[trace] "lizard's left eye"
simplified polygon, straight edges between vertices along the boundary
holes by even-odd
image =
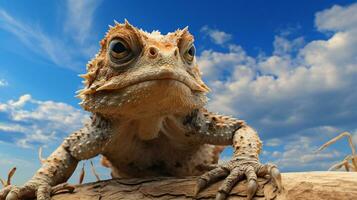
[[[191,56],[194,57],[195,55],[195,51],[196,51],[194,46],[192,44],[191,48],[186,52]]]
[[[195,46],[193,45],[191,45],[190,48],[188,48],[184,56],[184,57],[186,60],[187,61],[190,63],[193,61],[196,51]]]

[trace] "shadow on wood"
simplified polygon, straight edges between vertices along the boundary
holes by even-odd
[[[131,199],[139,199],[143,200],[150,199],[195,199],[193,195],[196,181],[196,177],[178,178],[171,178],[157,177],[159,178],[141,179],[114,179],[80,185],[77,185],[73,193],[64,193],[53,196],[52,199],[57,200],[88,200]],[[357,200],[357,173],[353,172],[306,172],[302,173],[282,173],[284,191],[279,194],[276,193],[276,188],[267,180],[259,179],[259,186],[257,194],[254,200],[272,199],[283,200]],[[229,199],[243,200],[245,197],[246,181],[241,181],[233,190]],[[219,182],[206,189],[198,195],[196,199],[214,199],[216,193],[221,182]]]

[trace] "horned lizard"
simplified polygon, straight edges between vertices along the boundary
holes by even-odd
[[[247,199],[252,199],[257,189],[257,176],[269,175],[281,189],[281,177],[278,168],[271,164],[261,165],[258,156],[261,150],[262,144],[255,130],[241,120],[208,112],[204,107],[207,101],[206,95],[210,90],[202,80],[195,56],[194,39],[186,27],[164,35],[157,31],[149,33],[135,27],[126,21],[122,24],[118,23],[110,27],[103,40],[101,40],[99,53],[87,65],[87,73],[83,75],[85,88],[79,92],[78,97],[83,101],[79,104],[86,110],[92,113],[91,121],[81,129],[69,135],[63,142],[46,160],[30,181],[21,187],[9,185],[0,192],[0,199],[13,200],[36,196],[40,200],[50,199],[52,187],[67,181],[75,169],[79,161],[89,159],[100,154],[103,156],[103,164],[112,170],[111,176],[117,177],[183,176],[200,175],[197,181],[196,194],[220,178],[226,177],[217,194],[216,199],[226,199],[234,185],[246,176],[248,183]],[[218,158],[223,146],[232,145],[234,149],[234,156],[229,162],[217,164]]]

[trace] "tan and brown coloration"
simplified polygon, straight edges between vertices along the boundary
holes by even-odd
[[[193,36],[189,33],[187,28],[163,35],[157,31],[150,33],[135,28],[126,21],[124,24],[117,24],[111,27],[102,41],[100,51],[87,66],[87,73],[81,76],[85,79],[85,88],[79,92],[78,97],[82,99],[81,105],[84,109],[93,113],[91,122],[81,129],[71,134],[53,154],[43,162],[43,165],[31,180],[22,187],[16,187],[8,188],[0,192],[0,199],[13,200],[37,194],[38,199],[50,199],[51,187],[64,182],[70,177],[79,161],[89,159],[100,154],[104,156],[103,164],[111,168],[113,177],[138,177],[171,176],[179,177],[203,174],[197,184],[197,192],[219,178],[227,176],[217,195],[217,199],[225,199],[236,182],[245,177],[248,179],[248,200],[253,197],[257,188],[256,180],[258,176],[270,175],[280,189],[280,173],[274,165],[261,165],[257,156],[261,150],[261,142],[255,131],[243,121],[230,117],[214,114],[204,109],[206,102],[206,95],[209,89],[202,80],[200,72],[195,59],[195,49],[193,45]],[[233,145],[235,149],[235,157],[230,161],[221,165],[216,165],[222,146]],[[212,171],[204,173],[207,166],[212,167]]]

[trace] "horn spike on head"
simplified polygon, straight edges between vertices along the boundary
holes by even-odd
[[[82,74],[78,75],[79,77],[89,80],[93,78],[94,78],[95,74],[95,72],[89,72],[85,74]]]
[[[88,74],[79,74],[78,76],[85,79],[89,79],[90,77],[91,76],[87,73]]]
[[[182,36],[187,33],[188,33],[188,28],[190,27],[187,26],[182,29],[180,31],[178,35],[179,36],[181,37]]]
[[[187,32],[188,32],[189,26],[187,26],[183,28],[181,32],[183,34]]]
[[[130,29],[135,30],[133,24],[132,26],[126,18],[124,20],[125,22],[124,23],[125,27]]]

